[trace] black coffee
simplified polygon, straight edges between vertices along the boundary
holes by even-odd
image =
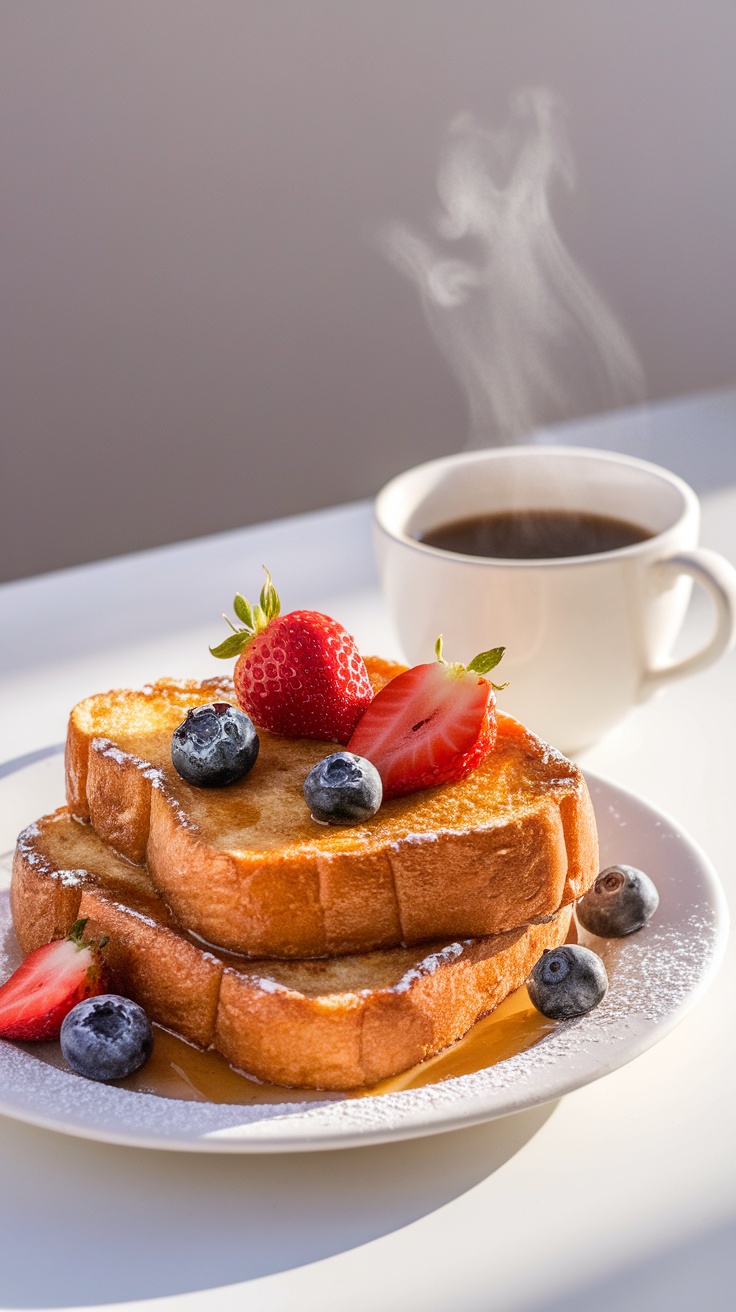
[[[643,541],[653,536],[650,531],[626,520],[585,512],[541,509],[537,510],[507,511],[477,516],[450,523],[431,530],[419,537],[420,542],[448,551],[473,556],[512,559],[548,559],[607,552]]]

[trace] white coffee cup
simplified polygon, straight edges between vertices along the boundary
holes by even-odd
[[[499,706],[568,754],[597,742],[630,708],[682,676],[702,670],[721,656],[736,639],[736,570],[716,552],[697,546],[700,514],[697,496],[683,480],[663,468],[625,455],[573,447],[531,446],[487,450],[441,458],[406,471],[383,488],[375,503],[375,545],[382,586],[406,656],[412,664],[432,661],[437,634],[443,633],[445,659],[467,662],[481,651],[503,644],[507,651],[493,678],[510,685],[499,697]],[[583,511],[629,521],[651,535],[629,546],[594,554],[551,559],[504,559],[458,554],[417,541],[421,535],[453,522],[499,511],[551,509]],[[693,579],[712,597],[716,629],[704,647],[677,662],[669,657],[687,610]]]

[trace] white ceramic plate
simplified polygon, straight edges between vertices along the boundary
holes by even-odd
[[[591,1014],[561,1026],[530,1049],[482,1071],[420,1088],[373,1097],[247,1106],[177,1101],[91,1082],[43,1062],[31,1052],[0,1040],[0,1111],[18,1119],[84,1137],[139,1146],[210,1152],[268,1152],[337,1148],[424,1135],[492,1119],[557,1098],[627,1063],[666,1035],[705,992],[719,964],[727,939],[728,913],[718,878],[705,855],[671,818],[618,787],[588,775],[600,833],[602,865],[623,861],[646,869],[657,883],[662,901],[651,924],[627,940],[590,940],[606,961],[611,986],[603,1003]],[[18,828],[57,805],[63,796],[62,748],[54,747],[0,767],[0,851],[8,851]],[[0,893],[0,979],[16,964],[6,892]],[[9,859],[4,860],[0,886],[7,890]]]

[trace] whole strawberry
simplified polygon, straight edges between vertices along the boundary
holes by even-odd
[[[498,664],[505,649],[501,647],[479,654],[468,666],[445,662],[442,656],[442,637],[436,643],[437,662],[412,667],[395,677],[378,692],[348,743],[349,751],[370,761],[381,775],[384,800],[442,784],[458,782],[482,762],[494,746],[496,737],[495,686],[483,676]]]
[[[85,942],[82,935],[88,920],[77,920],[66,938],[54,941],[31,951],[20,966],[0,988],[0,1037],[19,1040],[51,1040],[59,1037],[62,1023],[68,1013],[82,1000],[105,992],[108,984],[108,974],[100,953],[108,939],[99,943]]]
[[[223,660],[238,655],[233,677],[238,703],[259,727],[289,738],[302,737],[346,743],[373,696],[367,670],[352,637],[340,624],[320,612],[296,611],[281,616],[279,599],[268,570],[258,605],[251,606],[240,593],[235,596],[234,611],[244,627],[234,628],[231,636],[210,652]]]

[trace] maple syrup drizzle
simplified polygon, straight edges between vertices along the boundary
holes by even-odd
[[[542,1016],[532,1005],[524,986],[505,999],[493,1013],[477,1022],[465,1036],[443,1052],[410,1069],[369,1088],[342,1093],[288,1088],[258,1082],[235,1070],[218,1053],[201,1051],[156,1025],[153,1054],[144,1067],[132,1076],[116,1083],[120,1087],[171,1099],[229,1104],[254,1104],[320,1101],[371,1096],[419,1087],[481,1070],[526,1050],[556,1028],[555,1023]]]

